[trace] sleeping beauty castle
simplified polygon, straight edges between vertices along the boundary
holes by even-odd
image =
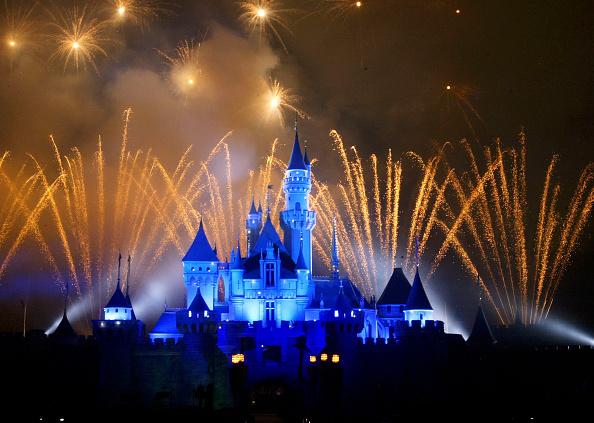
[[[94,335],[101,345],[102,374],[101,379],[103,403],[116,405],[126,398],[133,398],[137,405],[151,405],[157,397],[181,407],[208,401],[214,409],[232,406],[245,400],[245,392],[251,392],[249,404],[257,406],[270,400],[264,398],[272,392],[292,393],[306,389],[313,398],[318,391],[322,398],[361,398],[368,388],[376,389],[380,380],[394,372],[405,372],[402,367],[385,365],[399,356],[416,355],[418,363],[443,359],[447,349],[443,322],[433,320],[433,310],[417,271],[412,286],[399,267],[395,270],[379,300],[365,298],[348,278],[341,275],[336,232],[334,225],[330,267],[326,277],[312,277],[312,238],[316,223],[316,211],[310,209],[311,167],[307,151],[302,152],[296,127],[295,139],[283,182],[285,205],[279,216],[283,239],[272,223],[268,203],[265,211],[253,201],[245,222],[247,250],[243,252],[239,244],[224,261],[220,260],[201,222],[197,234],[182,260],[184,284],[187,290],[187,302],[184,308],[166,307],[154,327],[144,337],[144,324],[136,319],[129,296],[123,294],[119,283],[113,296],[104,309],[104,319],[92,322]],[[385,380],[398,379],[395,374]]]
[[[123,292],[118,270],[117,288],[103,309],[102,320],[93,320],[93,337],[77,336],[67,319],[66,306],[61,323],[50,337],[39,331],[24,338],[0,336],[0,369],[7,382],[0,389],[0,398],[38,421],[52,410],[61,413],[68,410],[82,421],[135,421],[143,419],[189,419],[205,421],[278,421],[312,422],[349,421],[399,421],[403,418],[419,421],[447,417],[476,421],[477,415],[464,411],[506,392],[510,398],[522,398],[521,402],[510,401],[490,409],[492,421],[536,410],[589,410],[594,397],[592,348],[529,347],[525,342],[530,333],[517,325],[517,346],[501,340],[502,331],[491,331],[478,298],[473,329],[466,340],[459,334],[446,333],[444,322],[433,319],[433,309],[417,270],[411,283],[400,268],[395,268],[378,300],[365,297],[341,270],[335,223],[326,276],[312,276],[312,261],[316,260],[311,241],[316,227],[316,211],[310,209],[311,167],[307,152],[301,149],[296,127],[291,156],[282,182],[286,205],[279,215],[280,229],[273,226],[267,199],[265,211],[253,201],[245,220],[246,249],[238,244],[228,257],[219,257],[207,236],[208,229],[202,222],[183,259],[183,281],[188,294],[183,308],[165,306],[154,327],[147,329],[134,310],[127,282]]]
[[[67,421],[136,421],[144,419],[219,421],[293,421],[298,422],[367,421],[428,421],[449,416],[459,421],[510,421],[510,417],[532,415],[540,409],[549,418],[555,410],[566,418],[570,411],[582,416],[591,409],[594,388],[593,348],[541,344],[534,332],[519,324],[509,330],[491,330],[478,298],[475,319],[469,338],[446,332],[444,322],[433,319],[433,309],[417,270],[411,283],[400,268],[395,268],[378,300],[364,297],[341,269],[335,224],[326,276],[312,276],[312,239],[316,224],[316,211],[310,209],[311,169],[307,151],[302,151],[296,128],[293,148],[283,182],[285,205],[279,216],[279,230],[272,223],[267,199],[265,211],[253,201],[245,220],[247,248],[238,247],[221,260],[208,237],[203,221],[181,262],[187,297],[183,308],[165,307],[155,325],[147,330],[134,311],[127,282],[123,292],[118,270],[117,288],[103,309],[102,320],[93,320],[93,337],[78,336],[68,321],[66,310],[55,332],[47,337],[42,331],[30,331],[26,337],[0,335],[0,370],[6,382],[0,388],[0,399],[16,411],[37,421],[68,412]],[[497,407],[477,407],[502,395],[507,393],[505,402],[497,400]],[[487,415],[466,412],[481,408]]]

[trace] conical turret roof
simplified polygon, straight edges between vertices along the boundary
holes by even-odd
[[[131,305],[122,292],[121,289],[119,279],[116,288],[111,298],[105,307],[106,308],[131,308]]]
[[[201,313],[205,311],[210,311],[210,308],[209,308],[201,294],[200,287],[198,287],[196,294],[192,302],[188,308],[189,311],[192,311],[192,313]]]
[[[62,319],[59,324],[55,331],[53,332],[52,336],[56,338],[62,339],[67,338],[77,338],[78,336],[72,327],[68,320],[66,312],[66,308],[65,307]]]
[[[411,286],[408,280],[404,274],[401,268],[394,268],[393,272],[382,294],[377,302],[378,305],[407,304],[411,291]]]
[[[302,245],[301,244],[298,257],[295,268],[295,270],[309,270],[304,258]]]
[[[417,268],[415,276],[409,297],[403,310],[433,310],[422,284]]]
[[[291,156],[287,170],[300,169],[307,170],[304,160],[304,158],[301,151],[297,131],[296,129],[295,134],[295,138],[292,152]]]
[[[198,232],[192,244],[184,257],[181,261],[195,261],[218,262],[218,259],[207,238],[204,230],[202,220],[201,220]]]
[[[484,311],[481,303],[479,305],[472,330],[467,340],[468,343],[474,345],[492,345],[497,342],[489,326],[485,316]]]

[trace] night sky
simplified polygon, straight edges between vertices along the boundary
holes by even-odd
[[[537,209],[546,169],[554,153],[560,155],[554,177],[561,185],[560,208],[564,208],[582,169],[594,159],[594,70],[593,28],[594,4],[590,1],[555,2],[543,1],[364,1],[360,8],[348,6],[352,2],[283,1],[279,15],[289,28],[273,23],[283,43],[270,31],[262,39],[241,21],[238,2],[211,0],[163,3],[172,13],[158,10],[158,17],[140,26],[128,22],[112,25],[100,45],[106,54],[97,53],[93,64],[79,64],[78,71],[61,57],[50,58],[56,41],[44,37],[49,12],[68,1],[43,2],[31,16],[42,22],[33,26],[30,46],[14,54],[3,40],[0,73],[0,152],[11,151],[7,165],[15,172],[32,154],[42,167],[50,169],[54,159],[50,133],[64,156],[74,147],[91,157],[100,135],[108,162],[115,166],[122,138],[123,110],[133,108],[128,149],[151,150],[171,171],[185,150],[192,144],[191,160],[204,161],[221,137],[233,130],[228,140],[234,160],[233,177],[241,179],[261,163],[275,137],[281,141],[277,157],[287,160],[292,142],[294,113],[287,110],[284,128],[274,119],[264,120],[261,103],[271,77],[303,99],[295,105],[311,118],[299,120],[299,138],[308,140],[308,154],[319,161],[315,177],[333,184],[344,176],[328,132],[335,128],[348,146],[355,145],[361,157],[384,156],[390,148],[397,158],[412,150],[425,158],[438,145],[466,138],[479,148],[500,137],[503,145],[516,146],[521,127],[526,132],[528,204]],[[37,308],[29,307],[28,327],[48,328],[61,313],[62,292],[55,282],[31,275],[26,293],[19,281],[25,268],[43,268],[27,261],[27,248],[18,253],[10,271],[0,279],[0,330],[22,329],[21,301],[26,295]],[[594,246],[591,222],[555,296],[552,313],[579,323],[591,323],[591,302],[594,294],[589,267]],[[196,89],[181,95],[168,77],[167,55],[172,56],[180,39],[200,44],[200,75]],[[178,256],[165,254],[158,272],[165,282],[176,285],[172,297],[184,295]],[[0,253],[5,255],[10,246],[0,244]],[[159,311],[162,298],[150,305]],[[150,326],[153,316],[142,317]]]

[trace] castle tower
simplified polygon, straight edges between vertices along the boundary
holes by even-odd
[[[316,223],[316,212],[309,210],[309,197],[312,185],[309,159],[305,160],[300,147],[297,129],[295,124],[295,138],[292,152],[288,167],[285,172],[285,177],[283,181],[283,189],[285,196],[285,210],[280,213],[280,223],[284,233],[284,244],[293,261],[297,262],[301,244],[303,238],[303,256],[308,269],[312,270],[312,239],[311,232]]]
[[[212,310],[217,299],[219,277],[218,272],[218,267],[219,261],[215,252],[211,246],[206,236],[201,219],[198,232],[193,242],[188,251],[182,260],[184,271],[184,282],[187,288],[187,307],[189,307],[196,295],[197,289],[200,288],[204,299]]]
[[[405,318],[409,325],[411,324],[413,320],[417,320],[421,321],[421,326],[425,327],[425,320],[433,320],[433,310],[422,284],[417,267],[414,280],[411,289],[409,297],[407,302],[403,309]]]
[[[100,394],[102,403],[109,406],[117,404],[122,394],[132,389],[132,358],[138,342],[139,338],[143,336],[144,328],[144,323],[135,317],[130,299],[124,296],[120,284],[121,254],[119,258],[117,286],[110,300],[104,308],[104,320],[92,320],[94,338],[98,340],[100,347],[101,366],[100,383]]]

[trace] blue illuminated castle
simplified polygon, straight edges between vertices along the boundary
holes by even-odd
[[[432,345],[414,354],[428,360],[443,355],[446,335],[443,322],[433,320],[433,311],[417,271],[412,286],[399,268],[395,270],[379,300],[365,298],[347,277],[341,276],[335,221],[327,276],[312,277],[312,233],[316,225],[316,212],[310,209],[311,167],[307,152],[302,152],[296,128],[293,148],[283,182],[285,205],[279,216],[283,240],[272,223],[268,206],[265,211],[253,201],[245,222],[248,251],[242,251],[239,244],[223,262],[208,239],[202,220],[195,238],[182,260],[187,299],[184,308],[166,308],[147,337],[143,337],[144,324],[135,318],[130,298],[121,291],[119,281],[112,298],[104,309],[104,319],[93,322],[94,334],[101,344],[103,373],[102,383],[103,401],[116,406],[125,395],[132,395],[137,405],[147,405],[159,395],[178,405],[187,406],[208,397],[215,408],[230,406],[238,399],[234,379],[228,370],[234,357],[240,357],[250,370],[242,383],[252,387],[280,380],[297,387],[305,378],[304,367],[310,373],[316,369],[311,363],[322,362],[329,357],[340,363],[340,373],[332,377],[341,379],[341,392],[348,398],[362,395],[369,377],[389,374],[390,369],[380,364],[404,345],[411,345],[412,351],[424,345]],[[321,391],[330,392],[329,377],[327,372]],[[315,392],[316,377],[311,373],[314,385],[309,387]],[[365,366],[373,372],[364,374]]]
[[[253,201],[245,223],[247,243],[247,250],[244,255],[238,242],[237,250],[232,251],[228,261],[221,262],[207,237],[202,221],[194,240],[182,261],[187,297],[186,307],[189,308],[199,294],[210,310],[219,312],[224,325],[241,322],[279,329],[287,325],[292,326],[297,322],[320,321],[326,311],[342,312],[359,316],[364,329],[358,336],[364,338],[391,337],[398,322],[419,320],[424,327],[426,321],[432,321],[432,309],[417,272],[412,288],[400,269],[396,269],[383,294],[378,302],[379,310],[361,294],[348,278],[341,277],[335,229],[333,235],[329,277],[313,278],[311,273],[313,259],[312,234],[316,224],[316,212],[310,209],[311,167],[307,152],[302,153],[296,129],[292,152],[283,182],[283,191],[285,195],[285,209],[280,212],[279,219],[283,234],[283,241],[272,223],[269,210],[263,213],[261,205],[257,210]],[[182,337],[176,326],[175,314],[180,309],[167,309],[149,335],[152,340]],[[395,294],[400,289],[401,295]]]

